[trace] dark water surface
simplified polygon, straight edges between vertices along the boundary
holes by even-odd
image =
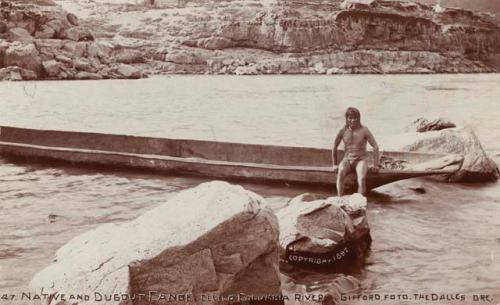
[[[458,123],[472,125],[488,152],[500,162],[500,127],[498,97],[500,93],[500,75],[364,76],[319,77],[315,76],[229,77],[187,76],[156,78],[134,81],[0,83],[0,125],[184,138],[329,147],[333,133],[342,123],[342,112],[349,104],[361,108],[364,122],[379,139],[401,130],[418,116],[445,116]],[[496,304],[500,302],[500,187],[498,183],[484,184],[448,184],[426,179],[413,179],[381,187],[369,196],[369,218],[373,241],[366,267],[356,276],[362,280],[364,294],[462,294],[492,294]],[[20,163],[0,159],[0,293],[23,291],[34,274],[50,263],[56,250],[73,237],[103,223],[127,221],[162,203],[179,191],[200,184],[204,179],[185,177],[169,177],[119,171],[109,171]],[[295,195],[308,191],[326,193],[317,190],[246,184],[245,187],[262,195],[277,207]],[[345,304],[422,304],[416,301],[372,302],[346,301]],[[471,304],[467,302],[444,301],[431,304]],[[416,186],[423,187],[427,192],[419,193],[411,190]]]

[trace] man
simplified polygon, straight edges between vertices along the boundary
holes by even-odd
[[[344,196],[344,178],[350,171],[355,171],[357,175],[358,192],[366,196],[366,178],[368,171],[368,165],[366,145],[367,142],[373,147],[373,167],[372,171],[378,171],[379,165],[379,148],[373,136],[367,127],[361,125],[360,118],[360,113],[358,109],[350,107],[345,112],[346,125],[340,130],[335,139],[332,152],[332,157],[334,166],[334,170],[338,170],[337,179],[336,183],[338,196]],[[338,154],[338,146],[342,140],[344,143],[344,156],[339,165]]]

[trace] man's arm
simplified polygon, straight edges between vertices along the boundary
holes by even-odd
[[[368,143],[372,146],[373,150],[373,164],[375,167],[379,167],[379,149],[378,145],[369,129],[367,127],[367,139]]]
[[[344,129],[341,129],[338,133],[334,141],[332,152],[332,161],[334,166],[337,166],[339,163],[337,156],[338,158],[338,146],[340,145],[342,138]]]

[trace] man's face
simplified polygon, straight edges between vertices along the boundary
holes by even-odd
[[[348,127],[352,129],[358,128],[360,125],[360,121],[358,117],[352,115],[348,115],[346,120],[347,122]]]

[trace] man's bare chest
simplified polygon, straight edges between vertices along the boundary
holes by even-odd
[[[346,128],[343,135],[343,141],[345,145],[362,145],[366,144],[366,140],[365,133],[362,127],[354,130],[347,128]]]

